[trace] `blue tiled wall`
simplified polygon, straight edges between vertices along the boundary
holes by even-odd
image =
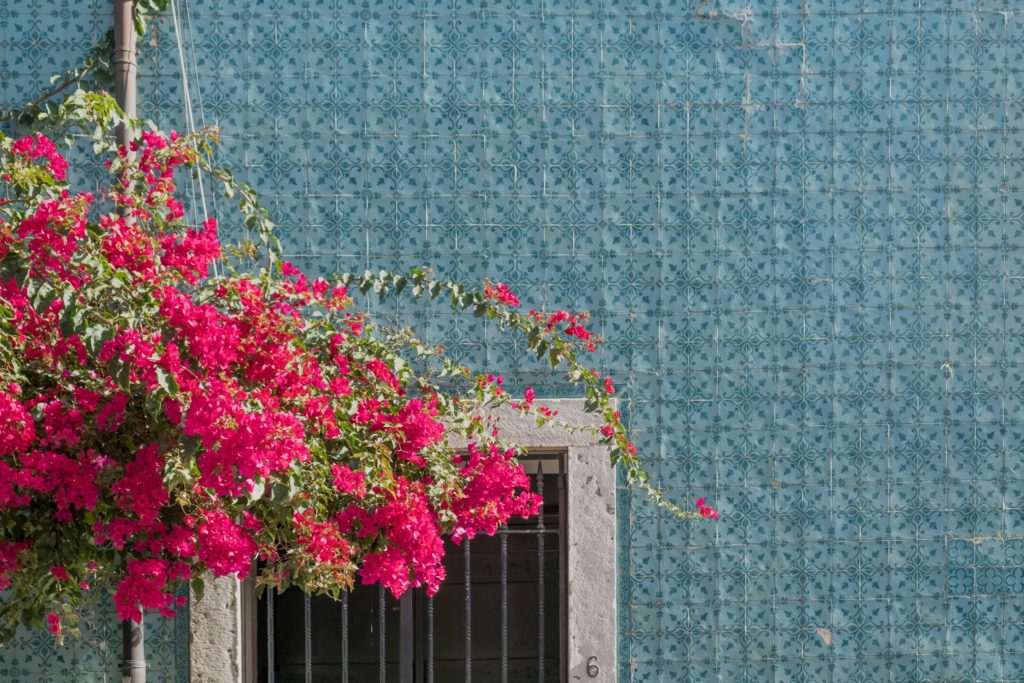
[[[1024,3],[1019,0],[796,0],[729,2],[580,0],[409,3],[392,0],[190,0],[193,94],[202,89],[200,118],[223,127],[225,157],[264,195],[296,260],[315,272],[427,264],[466,282],[488,277],[509,282],[530,307],[588,308],[609,344],[598,360],[624,383],[629,417],[650,471],[677,500],[704,494],[723,509],[718,524],[680,525],[625,489],[620,492],[620,681],[1024,681],[1024,252]],[[389,308],[477,363],[558,395],[564,391],[516,344],[476,330],[477,322],[407,307]],[[173,30],[162,20],[142,60],[146,112],[165,126],[182,125],[182,96]],[[7,43],[0,68],[19,77],[50,53],[24,41]],[[8,2],[0,21],[5,40],[36,4]]]
[[[101,605],[81,623],[82,637],[68,638],[62,646],[56,644],[49,631],[22,631],[11,641],[0,646],[0,681],[7,683],[120,683],[119,667],[122,657],[121,625],[108,598],[104,598]],[[149,667],[147,683],[188,683],[188,611],[183,611],[177,620],[172,622],[157,615],[147,615],[144,625],[146,656]]]

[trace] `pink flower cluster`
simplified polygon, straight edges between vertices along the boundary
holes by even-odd
[[[176,583],[192,576],[188,563],[155,559],[128,559],[124,577],[118,584],[114,599],[117,616],[121,619],[140,622],[142,618],[142,610],[158,610],[163,616],[174,616],[174,607],[184,605],[187,601],[187,595],[175,595],[173,588]]]
[[[0,453],[11,453],[26,449],[36,438],[35,423],[23,404],[17,400],[16,394],[20,389],[15,386],[10,388],[16,390],[14,394],[0,390]],[[2,486],[6,478],[0,478],[0,486]],[[2,505],[2,498],[0,498],[0,505]]]
[[[501,283],[494,285],[487,283],[484,288],[484,294],[489,298],[511,307],[519,307],[520,303],[519,299],[509,288],[507,284]]]
[[[259,522],[249,517],[250,530],[236,523],[224,511],[212,510],[207,512],[205,518],[198,526],[198,557],[215,576],[234,574],[241,578],[247,577],[259,546],[252,538],[252,531],[261,528]]]
[[[0,541],[0,590],[5,590],[10,586],[12,577],[19,567],[19,554],[31,545],[27,542],[9,543],[11,542]]]
[[[21,221],[16,232],[17,238],[26,244],[29,250],[32,273],[40,277],[52,272],[76,289],[87,281],[88,277],[81,268],[73,268],[68,265],[80,242],[85,236],[87,210],[93,199],[90,194],[70,195],[65,193],[60,199],[41,202],[32,214]]]
[[[331,469],[333,482],[338,491],[355,497],[361,499],[365,497],[366,493],[365,474],[360,471],[355,471],[347,466],[340,464],[332,464]]]
[[[58,636],[61,634],[61,626],[60,617],[54,613],[49,613],[47,616],[47,628],[53,635]]]
[[[194,285],[202,278],[208,277],[210,264],[221,255],[217,229],[217,221],[209,217],[200,230],[189,230],[181,239],[171,234],[159,239],[163,252],[161,262],[165,265],[178,271],[186,282]]]
[[[337,517],[337,523],[342,532],[354,532],[357,538],[385,537],[384,548],[366,554],[362,559],[360,574],[364,583],[380,583],[398,597],[411,587],[425,585],[428,595],[435,595],[446,573],[442,564],[443,544],[439,523],[420,482],[411,482],[400,476],[393,490],[387,492],[385,503],[370,512],[357,505],[350,505]]]
[[[21,470],[12,473],[12,482],[27,494],[49,494],[56,506],[55,518],[59,521],[71,521],[73,509],[82,510],[92,510],[97,504],[99,493],[96,479],[101,467],[92,460],[89,452],[82,452],[76,458],[57,452],[33,450],[21,455]]]
[[[700,515],[707,519],[718,519],[718,512],[712,507],[706,504],[706,499],[702,497],[695,500],[695,505],[697,508]]]
[[[348,540],[336,521],[316,521],[310,513],[296,512],[293,518],[296,535],[296,547],[315,564],[319,571],[330,573],[343,581],[346,574],[350,573],[352,550]]]
[[[587,329],[585,325],[589,320],[589,315],[585,312],[577,314],[571,314],[565,311],[558,311],[548,314],[535,310],[531,310],[528,315],[536,322],[544,325],[547,331],[551,333],[558,329],[567,337],[577,339],[583,343],[583,347],[591,352],[595,352],[597,345],[603,341],[599,336]]]
[[[56,180],[62,180],[66,178],[69,165],[63,156],[58,152],[54,143],[42,134],[37,133],[35,137],[28,136],[15,141],[11,147],[11,153],[22,156],[29,160],[35,160],[41,158],[46,159],[50,173]]]
[[[423,449],[439,442],[445,434],[445,426],[435,418],[438,414],[435,402],[424,404],[418,399],[410,399],[397,413],[392,419],[393,427],[399,439],[396,455],[421,467],[427,465],[426,461],[420,454]]]
[[[95,544],[74,562],[0,530],[0,589],[9,586],[22,566],[48,567],[57,603],[105,573],[117,585],[114,600],[120,618],[140,620],[144,609],[170,614],[182,601],[178,583],[201,573],[246,576],[258,557],[269,563],[268,575],[327,575],[335,585],[349,585],[357,573],[367,583],[380,582],[396,595],[423,584],[432,595],[443,581],[443,536],[457,540],[494,532],[513,515],[534,515],[540,504],[512,450],[477,444],[451,468],[443,411],[454,410],[393,359],[392,351],[370,338],[368,321],[343,309],[349,304],[345,288],[307,278],[292,264],[280,263],[276,276],[234,275],[209,282],[210,267],[222,255],[215,219],[189,227],[175,190],[174,173],[197,156],[184,139],[147,132],[131,147],[139,154],[133,165],[124,149],[110,166],[118,179],[100,198],[60,190],[19,213],[3,205],[11,220],[0,219],[0,260],[17,259],[29,272],[29,282],[0,279],[0,311],[7,311],[0,338],[41,382],[19,386],[0,373],[0,513],[30,514],[61,536],[90,537]],[[64,179],[68,165],[44,136],[15,141],[13,152],[30,161],[44,157],[54,180]],[[520,304],[505,284],[488,285],[485,296],[508,307]],[[338,322],[320,338],[310,333],[309,308]],[[566,323],[565,334],[590,341],[579,316],[565,316],[550,325]],[[502,379],[490,376],[478,392],[500,396]],[[67,611],[53,610],[50,629],[58,634]],[[43,285],[55,294],[41,304],[33,293]],[[37,562],[23,562],[23,553],[38,553]]]
[[[451,536],[456,543],[464,539],[471,539],[479,533],[492,535],[512,516],[528,517],[537,514],[541,503],[540,497],[530,491],[530,481],[522,467],[515,459],[516,453],[510,449],[502,449],[493,443],[481,449],[476,443],[471,443],[466,457],[459,456],[458,466],[468,481],[459,495],[449,503],[449,508],[459,521]]]
[[[142,448],[133,459],[125,463],[122,477],[110,488],[115,500],[122,511],[129,514],[144,524],[155,523],[161,511],[168,502],[170,494],[165,487],[163,473],[165,459],[156,444],[151,444]]]

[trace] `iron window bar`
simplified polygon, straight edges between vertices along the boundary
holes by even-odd
[[[461,568],[449,566],[449,579],[435,598],[420,591],[409,591],[397,602],[379,585],[372,599],[366,586],[342,595],[340,601],[306,595],[291,589],[281,594],[269,588],[258,601],[266,636],[259,641],[257,681],[269,683],[373,683],[412,683],[454,680],[453,634],[435,631],[435,625],[453,623],[449,619],[436,620],[439,606],[445,615],[462,613],[462,679],[471,683],[477,668],[502,682],[535,680],[541,683],[566,682],[565,646],[566,642],[565,479],[561,456],[526,461],[537,493],[545,500],[537,517],[500,528],[494,540],[483,537],[462,543],[461,554],[451,545],[446,555],[446,564],[455,565],[461,560]],[[496,629],[473,624],[494,603],[485,597],[498,588],[499,622]],[[536,592],[534,620],[521,612],[529,603],[509,596]],[[535,632],[533,666],[524,657],[524,645],[531,630]],[[291,604],[301,598],[301,641],[290,619],[299,605]],[[548,637],[557,618],[557,647]],[[488,580],[496,553],[498,576]],[[482,600],[474,600],[474,590],[484,591]],[[452,612],[461,592],[462,608]],[[398,620],[388,619],[388,613],[398,611]],[[325,628],[332,620],[335,625],[336,630]],[[547,543],[548,536],[556,540],[553,546]],[[460,578],[463,590],[456,590]]]

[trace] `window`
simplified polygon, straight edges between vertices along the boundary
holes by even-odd
[[[537,426],[520,415],[511,413],[502,416],[502,429],[508,439],[530,449],[526,467],[544,491],[543,517],[511,523],[505,533],[446,548],[447,580],[436,597],[429,601],[421,591],[410,591],[398,601],[377,586],[356,588],[342,603],[293,591],[254,601],[251,587],[239,587],[236,582],[213,581],[192,613],[192,680],[291,683],[345,682],[448,683],[455,681],[615,681],[616,665],[615,480],[606,449],[591,435]],[[582,400],[547,401],[569,424],[594,420],[582,411]],[[209,617],[211,599],[234,620],[231,625]]]
[[[422,589],[407,592],[399,601],[378,586],[357,586],[342,603],[322,596],[309,597],[294,588],[276,595],[265,594],[258,602],[257,669],[259,683],[270,683],[273,668],[275,683],[305,683],[307,673],[313,683],[347,680],[351,683],[429,683],[470,679],[480,681],[538,681],[556,683],[564,680],[565,627],[564,512],[565,479],[562,466],[564,454],[552,453],[523,462],[544,499],[542,514],[528,520],[514,520],[494,537],[481,536],[457,546],[448,542],[445,556],[446,578],[438,594],[430,599]]]

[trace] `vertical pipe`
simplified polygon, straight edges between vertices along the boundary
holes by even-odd
[[[133,15],[133,0],[113,0],[114,20],[114,48],[112,59],[115,81],[115,99],[128,118],[137,118],[137,86],[136,77],[137,73],[136,50],[137,39]],[[127,145],[131,132],[129,128],[122,125],[117,128],[116,138],[119,145]]]
[[[538,515],[537,528],[539,532],[537,536],[538,542],[538,678],[539,683],[543,683],[545,676],[545,578],[544,565],[545,545],[544,506],[543,502],[544,486],[543,463],[539,461],[536,477],[537,494],[542,498],[541,508]]]
[[[304,596],[304,645],[305,683],[312,683],[312,669],[313,665],[312,656],[312,621],[311,617],[312,609],[311,597],[307,592]]]
[[[465,605],[465,679],[466,683],[471,683],[472,675],[472,622],[471,579],[471,541],[465,539],[463,548],[464,556]]]
[[[349,607],[348,603],[349,593],[346,589],[342,594],[341,600],[342,604],[342,642],[341,647],[342,669],[342,683],[349,683],[349,668],[348,627]]]
[[[123,683],[146,683],[146,664],[144,656],[143,626],[141,622],[137,623],[131,620],[127,620],[122,623],[122,634],[123,656],[121,673]]]
[[[433,597],[427,597],[427,683],[435,683],[434,672],[434,601]]]
[[[508,683],[508,572],[507,568],[508,556],[508,536],[503,528],[500,532],[500,571],[501,593],[500,639],[501,659],[501,683]]]
[[[379,651],[379,683],[386,683],[386,639],[385,635],[386,621],[386,602],[385,589],[382,584],[379,589],[379,599],[378,604],[379,616],[378,620],[379,630],[379,637],[378,641]]]
[[[112,59],[115,75],[115,99],[124,112],[131,118],[136,117],[136,44],[137,40],[133,16],[133,0],[113,0],[114,47]],[[128,619],[122,623],[122,683],[146,683],[146,669],[143,625]],[[131,131],[123,125],[117,128],[117,142],[126,145]]]
[[[251,577],[246,579],[237,581],[236,586],[238,593],[238,608],[236,612],[236,618],[239,625],[236,662],[242,683],[255,683],[258,679],[258,672],[256,654],[258,650],[257,634],[258,622],[258,609],[256,603],[255,583]],[[253,563],[253,575],[257,568]]]
[[[276,674],[275,671],[275,634],[274,627],[275,623],[274,606],[276,589],[270,586],[267,590],[267,677],[268,683],[275,683]]]

